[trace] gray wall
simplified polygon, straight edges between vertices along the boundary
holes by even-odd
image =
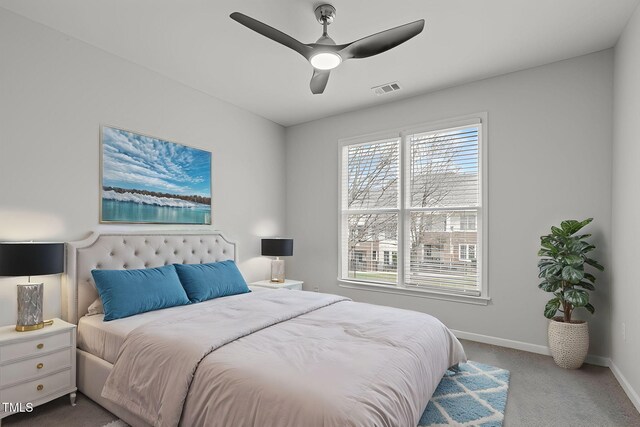
[[[0,240],[73,240],[85,237],[92,230],[111,231],[135,227],[98,225],[98,127],[102,122],[211,150],[213,154],[214,226],[239,243],[241,267],[248,280],[267,278],[269,261],[259,257],[259,236],[283,234],[286,214],[288,234],[296,239],[295,256],[288,260],[288,277],[306,280],[306,287],[347,295],[357,300],[408,308],[435,314],[453,329],[546,346],[546,322],[541,313],[547,296],[537,289],[536,253],[539,235],[563,218],[595,216],[593,229],[601,261],[609,267],[612,108],[613,98],[613,52],[607,51],[464,85],[386,105],[295,126],[286,130],[266,120],[0,8]],[[428,299],[345,289],[337,287],[337,139],[479,112],[489,113],[489,283],[492,302],[486,307]],[[592,354],[608,356],[610,328],[613,332],[613,358],[639,388],[640,376],[633,369],[632,355],[639,353],[639,320],[629,302],[639,292],[633,281],[633,243],[620,234],[633,225],[633,188],[636,168],[633,159],[633,113],[638,111],[638,58],[639,18],[637,12],[616,52],[616,138],[614,188],[616,260],[613,265],[615,283],[613,324],[609,324],[609,286],[607,274],[600,276],[599,290],[593,300],[599,312],[591,318]],[[21,279],[1,278],[0,283],[0,325],[15,321],[15,282]],[[60,314],[59,277],[45,277],[46,289],[45,317]],[[627,342],[623,342],[618,328],[623,320],[627,325]],[[175,225],[138,227],[144,229],[176,229]],[[210,227],[181,227],[202,230]]]
[[[284,172],[284,129],[278,125],[171,80],[0,8],[0,240],[57,240],[68,241],[83,238],[93,229],[112,230],[134,227],[99,226],[98,221],[99,195],[99,124],[108,124],[164,138],[211,151],[213,155],[213,227],[189,227],[201,230],[214,228],[224,231],[229,238],[239,243],[240,267],[248,280],[265,279],[269,273],[269,261],[259,256],[259,236],[283,234],[285,221]],[[15,323],[16,283],[27,278],[0,278],[0,325]],[[59,316],[60,311],[59,276],[43,277],[45,284],[45,317]],[[174,226],[137,226],[143,229],[178,229]]]
[[[599,249],[596,255],[605,265],[609,265],[611,211],[610,207],[613,85],[613,51],[608,50],[597,53],[448,89],[389,104],[311,122],[286,129],[287,207],[287,233],[295,239],[295,251],[287,266],[287,277],[305,280],[305,288],[319,287],[321,291],[346,295],[356,300],[417,310],[435,315],[453,329],[546,347],[547,322],[541,313],[549,296],[537,288],[537,252],[540,235],[562,219],[595,217],[590,230]],[[489,190],[489,240],[488,269],[491,304],[484,306],[342,288],[337,285],[338,187],[338,139],[408,125],[439,120],[484,111],[488,112]],[[600,274],[598,291],[592,298],[598,312],[590,318],[592,338],[591,354],[605,356],[609,354],[609,282],[606,274]]]
[[[640,409],[640,370],[638,363],[640,352],[640,311],[637,304],[640,299],[640,284],[638,278],[638,263],[637,236],[640,231],[638,216],[640,209],[639,187],[640,179],[640,139],[638,135],[638,126],[640,119],[640,6],[631,18],[615,50],[614,140],[613,151],[613,191],[612,202],[613,216],[612,261],[612,322],[611,329],[613,370],[619,369],[628,382],[625,386],[635,390],[635,404]],[[626,327],[626,340],[623,334],[623,323]]]

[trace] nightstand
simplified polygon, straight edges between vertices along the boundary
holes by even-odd
[[[271,282],[270,280],[265,280],[249,283],[250,287],[254,287],[274,289],[302,290],[303,281],[285,279],[284,283]]]
[[[67,394],[70,396],[71,405],[75,407],[76,389],[76,326],[55,318],[52,326],[46,326],[42,329],[28,332],[16,332],[14,326],[0,327],[0,420],[14,413],[21,412],[30,412],[32,408]]]

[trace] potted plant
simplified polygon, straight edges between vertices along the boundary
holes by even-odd
[[[588,324],[585,320],[573,320],[573,313],[576,308],[584,308],[593,314],[596,308],[589,302],[589,291],[594,291],[595,276],[584,269],[586,265],[601,271],[605,268],[587,255],[596,247],[587,241],[591,234],[576,234],[594,219],[590,218],[583,221],[569,220],[563,221],[559,227],[551,226],[551,234],[541,236],[541,248],[538,253],[541,258],[538,263],[540,283],[539,288],[554,295],[547,303],[544,310],[544,316],[550,319],[548,331],[549,346],[555,362],[562,368],[575,369],[581,366],[587,354],[589,345]],[[563,316],[556,316],[559,311]]]

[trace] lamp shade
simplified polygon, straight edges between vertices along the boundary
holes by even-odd
[[[64,269],[64,243],[24,243],[4,242],[0,244],[0,276],[31,276],[63,273]]]
[[[293,239],[277,238],[271,238],[269,239],[262,239],[261,254],[264,256],[293,256]]]

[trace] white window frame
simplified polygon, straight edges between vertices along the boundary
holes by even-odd
[[[487,305],[490,300],[489,289],[487,252],[488,244],[488,173],[487,136],[488,132],[487,113],[483,112],[450,119],[394,129],[387,131],[340,139],[338,143],[338,221],[338,283],[339,287],[368,291],[406,295],[481,305]],[[478,159],[480,195],[476,226],[477,235],[476,252],[480,295],[469,295],[438,290],[408,287],[403,282],[409,261],[404,255],[405,249],[405,227],[409,220],[409,215],[412,210],[406,206],[407,188],[409,169],[403,165],[408,164],[410,151],[407,142],[407,137],[411,135],[479,124],[478,143]],[[398,246],[397,250],[398,262],[397,266],[398,284],[382,283],[345,278],[344,269],[343,239],[348,237],[347,221],[343,220],[349,212],[343,209],[343,198],[348,190],[346,180],[343,180],[344,154],[344,147],[356,144],[369,143],[392,138],[400,138],[400,188],[398,209],[383,209],[388,212],[397,212],[399,216],[398,227]]]

